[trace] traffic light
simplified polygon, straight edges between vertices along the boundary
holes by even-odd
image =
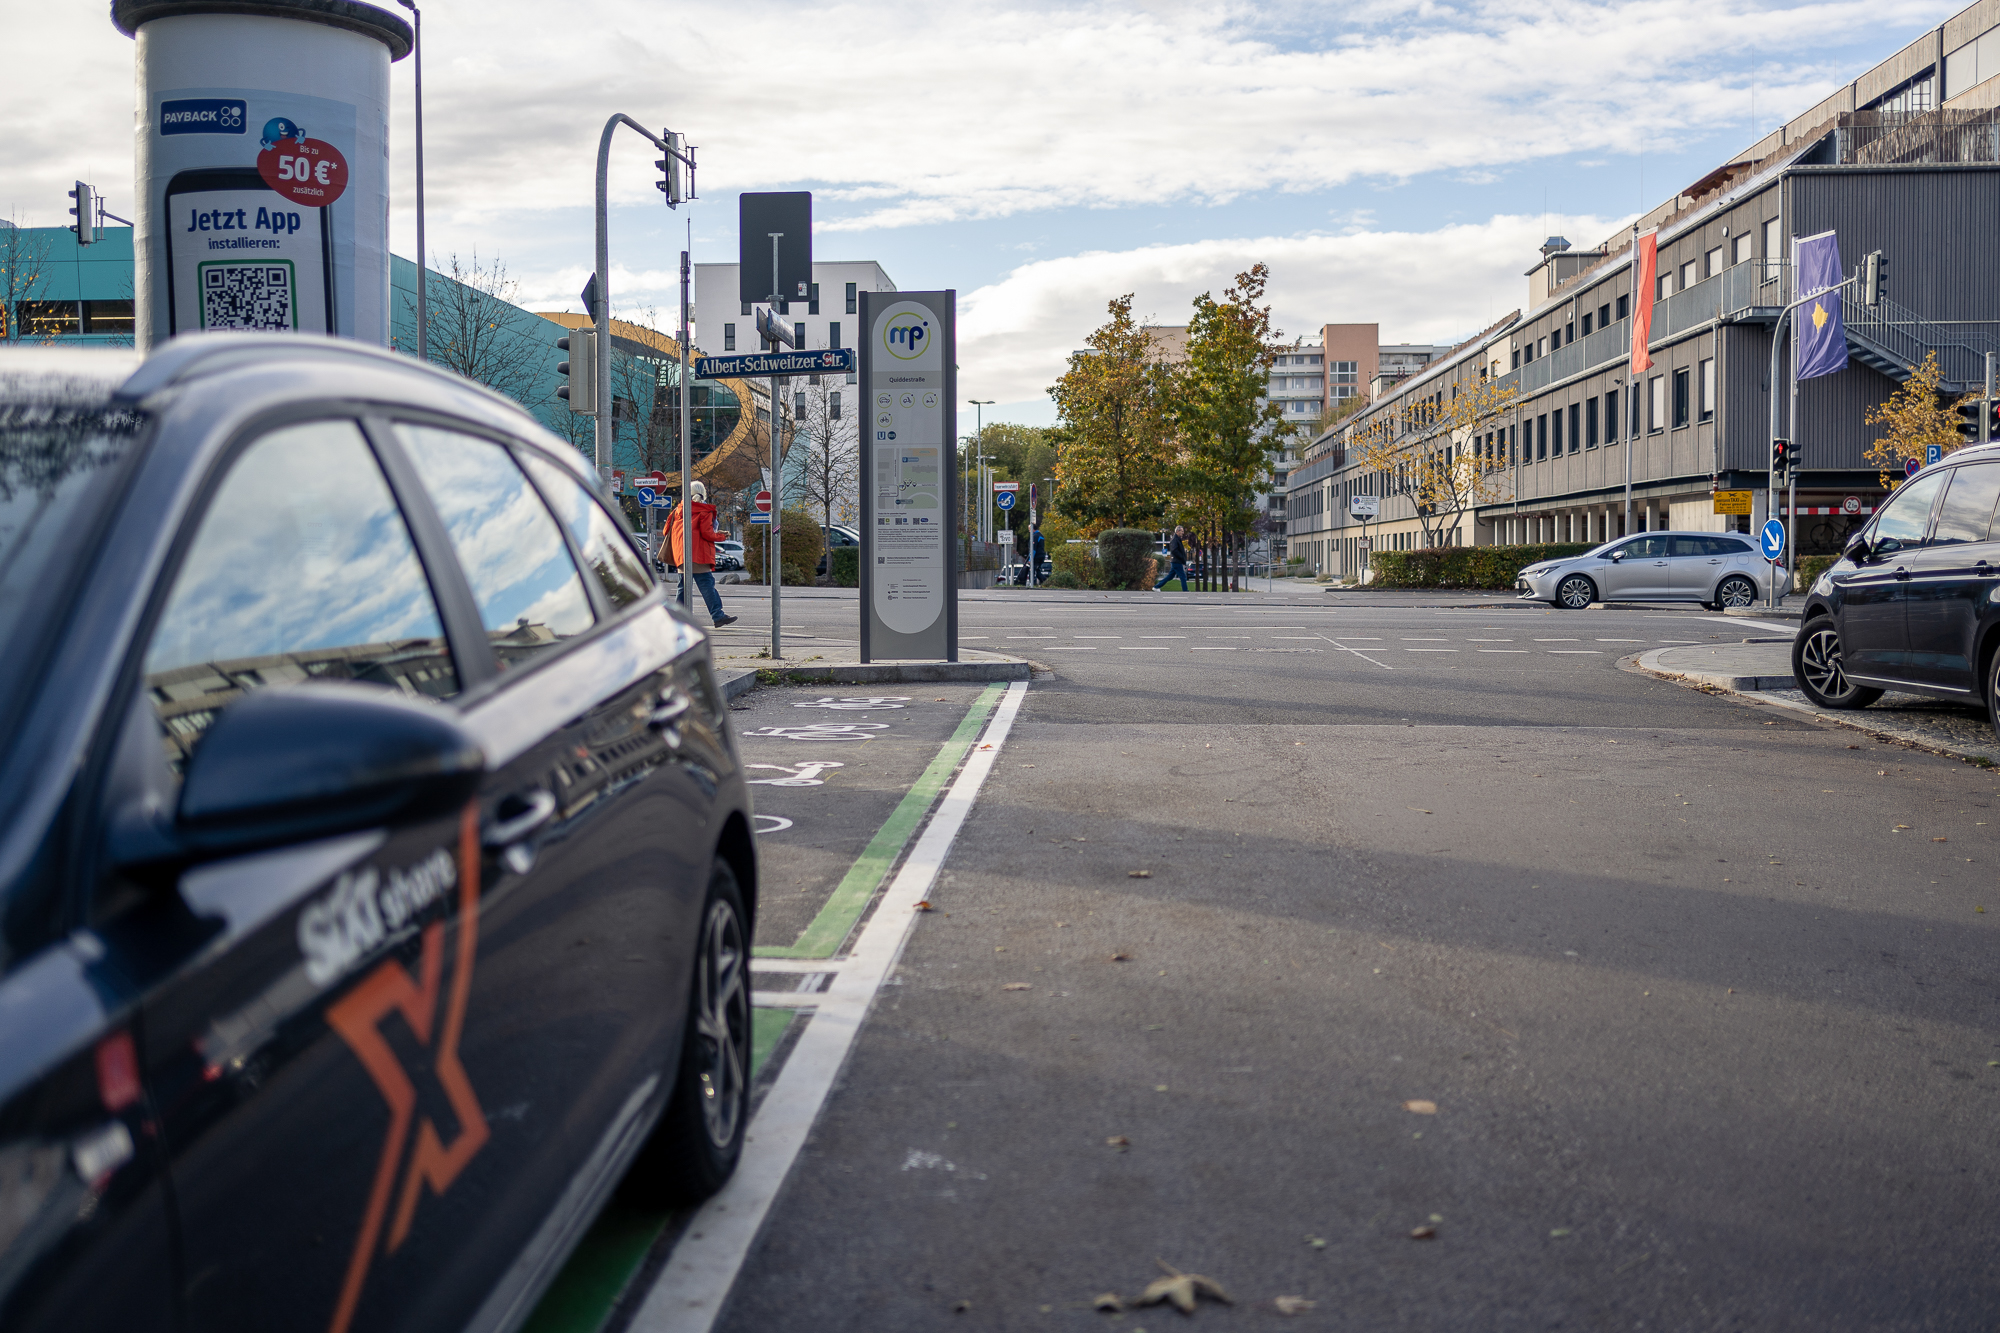
[[[1865,255],[1861,277],[1862,299],[1865,306],[1872,307],[1880,305],[1887,295],[1888,266],[1884,252],[1877,250]]]
[[[1957,430],[1960,439],[1969,443],[1979,442],[1983,439],[2000,438],[1991,434],[1982,435],[1982,419],[1990,416],[1994,405],[1980,398],[1969,397],[1960,401],[1955,408],[1958,417]]]
[[[1784,483],[1794,462],[1794,457],[1790,440],[1774,439],[1772,443],[1771,471],[1780,486]]]
[[[83,181],[77,181],[74,188],[67,193],[77,202],[68,211],[77,218],[70,228],[77,236],[77,243],[80,247],[96,242],[96,193],[93,187]]]
[[[684,152],[684,136],[672,131],[665,131],[663,136],[668,146],[663,157],[655,163],[662,173],[662,178],[655,186],[666,196],[665,201],[670,208],[674,208],[686,199],[685,180],[685,165],[680,155]]]
[[[557,396],[567,402],[574,413],[593,417],[596,412],[595,330],[585,325],[556,340],[559,350],[570,354],[571,359],[558,363],[557,372],[566,381],[557,391]]]

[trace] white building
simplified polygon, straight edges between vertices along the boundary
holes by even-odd
[[[810,300],[781,303],[779,313],[804,327],[804,350],[858,346],[858,300],[860,292],[893,292],[899,289],[879,264],[873,261],[814,263]],[[697,345],[709,355],[762,351],[755,329],[753,304],[740,301],[737,263],[694,265],[694,323]]]
[[[1286,422],[1316,423],[1324,410],[1326,390],[1325,350],[1323,345],[1288,348],[1278,353],[1267,380],[1267,398],[1278,404]]]

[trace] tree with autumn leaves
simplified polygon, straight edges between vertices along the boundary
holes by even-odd
[[[1927,353],[1924,360],[1886,401],[1868,409],[1864,424],[1883,428],[1884,434],[1863,453],[1865,459],[1881,468],[1880,481],[1886,490],[1902,483],[1907,462],[1924,463],[1929,446],[1938,445],[1948,454],[1965,443],[1959,432],[1959,406],[1979,401],[1977,394],[1951,400],[1939,390],[1942,373],[1934,351]]]
[[[1116,527],[1156,527],[1171,519],[1209,530],[1242,531],[1251,520],[1250,502],[1261,488],[1268,454],[1282,447],[1287,431],[1276,405],[1263,399],[1277,348],[1268,305],[1261,305],[1269,270],[1261,263],[1238,275],[1219,301],[1207,292],[1196,298],[1183,360],[1168,359],[1152,333],[1133,319],[1131,293],[1108,302],[1109,320],[1088,336],[1088,349],[1072,354],[1067,371],[1049,391],[1062,419],[1056,433],[1057,509],[1089,532]]]
[[[1477,380],[1441,387],[1435,395],[1411,399],[1395,410],[1382,412],[1350,436],[1347,455],[1360,471],[1385,476],[1393,493],[1409,497],[1422,527],[1427,548],[1447,544],[1467,511],[1508,497],[1511,478],[1503,450],[1487,442],[1498,422],[1513,409],[1516,386],[1501,386],[1482,372]]]

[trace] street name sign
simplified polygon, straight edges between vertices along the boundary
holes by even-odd
[[[696,377],[702,379],[745,378],[761,376],[785,376],[855,372],[858,364],[856,351],[850,347],[815,351],[791,351],[730,356],[695,357],[694,368]]]

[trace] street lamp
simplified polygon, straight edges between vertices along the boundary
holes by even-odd
[[[419,359],[428,360],[427,271],[425,228],[424,165],[421,59],[421,11],[412,0],[398,0],[399,4],[411,12],[414,20],[414,43],[416,175],[417,220],[416,225],[419,274],[417,308],[418,326],[417,335]]]
[[[975,407],[975,435],[974,440],[976,480],[981,506],[975,513],[975,529],[979,535],[979,540],[986,540],[986,527],[987,517],[984,505],[984,458],[976,452],[983,448],[983,405],[993,405],[996,400],[966,400]]]

